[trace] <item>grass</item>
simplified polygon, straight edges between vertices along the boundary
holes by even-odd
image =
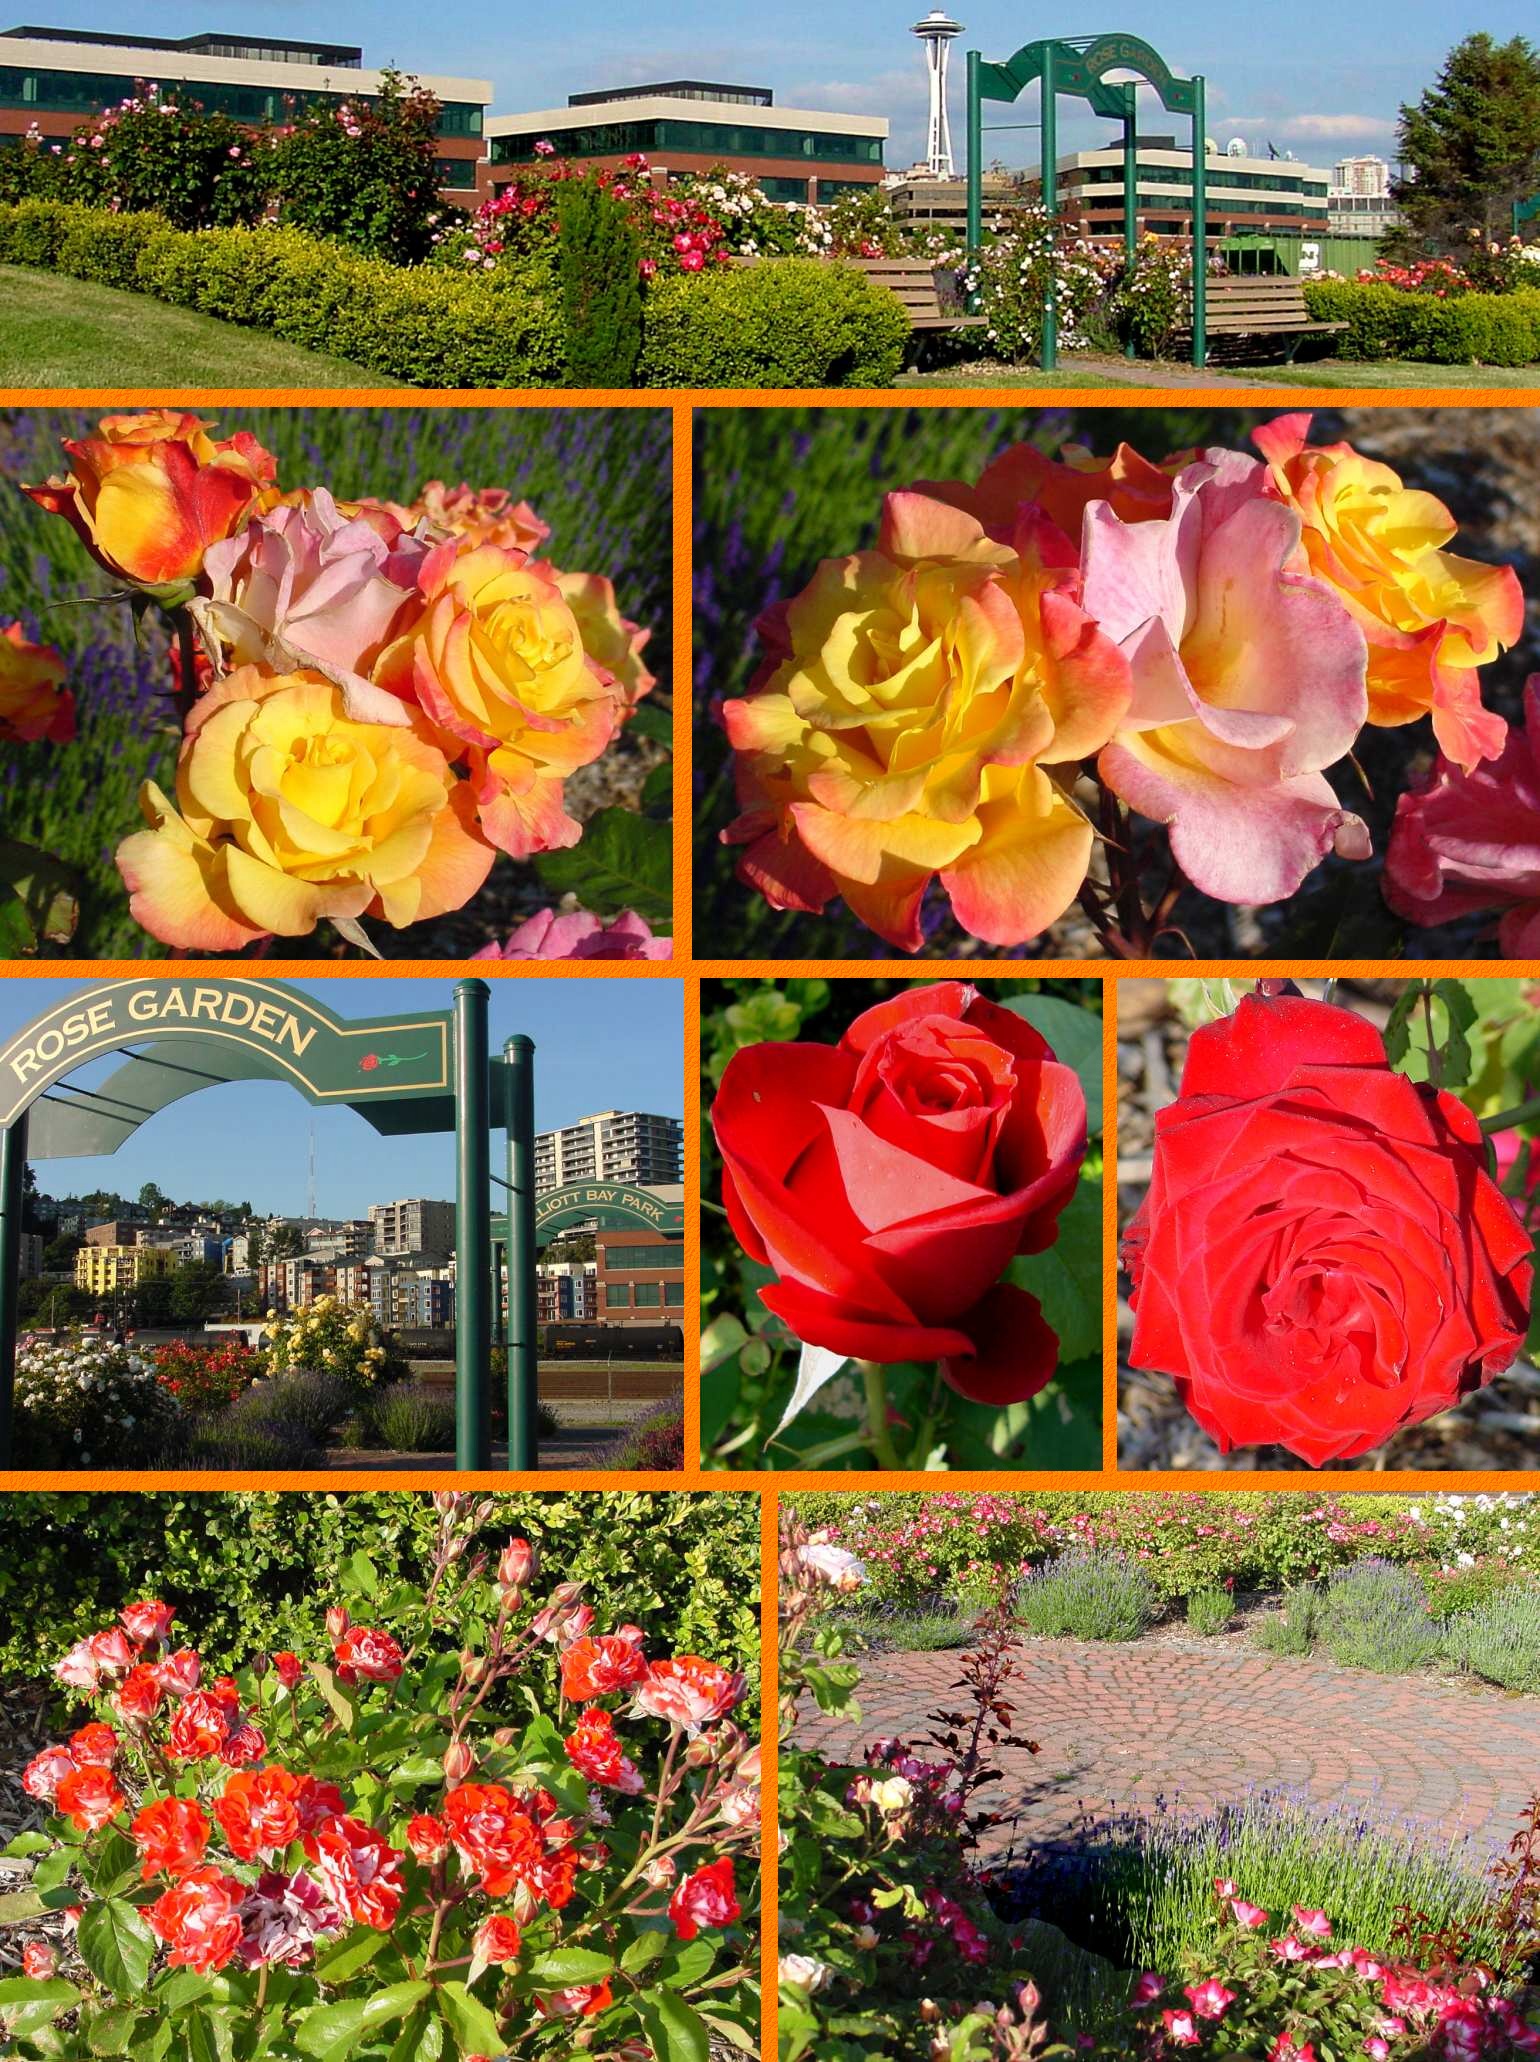
[[[344,361],[290,345],[261,331],[240,328],[194,312],[168,307],[149,297],[24,268],[0,267],[0,294],[6,310],[0,342],[0,386],[34,388],[170,389],[393,388],[402,384]]]
[[[1029,390],[1114,389],[1130,384],[1087,370],[1081,370],[1072,358],[1061,362],[1057,370],[1048,374],[1031,365],[1010,366],[990,364],[949,366],[928,371],[915,369],[900,373],[894,384],[900,388],[961,388]]]
[[[78,872],[82,883],[80,924],[67,954],[84,958],[137,958],[165,952],[133,922],[113,857],[120,840],[139,825],[138,790],[147,776],[169,790],[175,750],[164,623],[152,612],[137,634],[129,608],[122,602],[80,606],[113,586],[65,522],[36,507],[16,489],[60,469],[60,438],[89,436],[99,415],[82,408],[0,408],[0,625],[20,619],[26,634],[59,647],[69,664],[80,728],[73,744],[0,745],[0,816],[6,836],[51,852]],[[655,629],[647,658],[667,681],[671,569],[669,498],[671,431],[668,415],[651,409],[422,409],[421,407],[217,408],[203,411],[224,436],[246,428],[275,456],[282,488],[325,485],[341,498],[369,495],[410,502],[429,479],[505,487],[531,502],[552,531],[543,555],[560,568],[601,572],[612,578],[625,613]],[[445,956],[442,931],[424,924],[403,937],[424,957]],[[482,896],[493,907],[514,861],[499,861]]]
[[[1327,389],[1359,388],[1372,389],[1425,389],[1540,390],[1540,366],[1512,368],[1433,364],[1404,361],[1363,362],[1330,360],[1255,369],[1258,384]]]
[[[1514,368],[1432,364],[1408,361],[1369,362],[1314,358],[1303,362],[1254,365],[1220,362],[1209,367],[1218,385],[1326,389],[1425,389],[1540,390],[1540,366]],[[1168,374],[1185,386],[1201,377],[1190,364],[1143,361],[1130,364],[1130,380],[1110,378],[1071,357],[1062,358],[1056,371],[1046,374],[1034,365],[1008,366],[990,363],[903,372],[894,384],[903,388],[959,388],[1037,390],[1105,390],[1137,384],[1156,389],[1169,385]]]

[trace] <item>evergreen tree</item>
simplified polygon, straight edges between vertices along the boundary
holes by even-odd
[[[1540,53],[1519,35],[1501,44],[1483,31],[1467,37],[1451,51],[1437,77],[1415,106],[1401,106],[1400,147],[1408,174],[1393,187],[1412,243],[1456,253],[1475,228],[1490,240],[1510,234],[1513,204],[1540,192]]]
[[[642,296],[639,239],[622,206],[607,194],[591,176],[564,183],[559,192],[560,271],[568,366],[567,385],[576,388],[626,388],[632,386],[642,344]]]

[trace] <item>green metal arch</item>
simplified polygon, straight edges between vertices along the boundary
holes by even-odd
[[[1046,38],[1022,46],[1008,61],[980,65],[980,90],[984,98],[1012,101],[1051,66],[1057,91],[1094,101],[1106,73],[1115,70],[1134,71],[1155,91],[1168,112],[1190,114],[1194,111],[1194,80],[1178,77],[1151,44],[1132,34],[1112,31],[1078,43]],[[1097,112],[1121,111],[1103,106]]]

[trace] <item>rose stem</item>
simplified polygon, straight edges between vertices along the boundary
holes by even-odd
[[[857,1364],[863,1377],[869,1422],[868,1438],[875,1457],[882,1469],[901,1471],[903,1464],[893,1444],[887,1421],[888,1401],[885,1371],[881,1363],[860,1360]]]
[[[1441,1085],[1442,1073],[1442,1058],[1436,1042],[1433,1011],[1433,984],[1425,980],[1422,984],[1422,1000],[1424,1011],[1428,1044],[1427,1060],[1429,1081],[1436,1089]]]
[[[1495,1114],[1480,1121],[1480,1129],[1485,1134],[1492,1134],[1528,1122],[1540,1119],[1540,1096]]]
[[[180,683],[173,700],[179,723],[184,727],[197,698],[196,637],[193,621],[185,606],[171,611],[178,641]]]

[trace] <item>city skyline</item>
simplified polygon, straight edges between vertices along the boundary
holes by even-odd
[[[783,104],[888,116],[894,126],[888,164],[900,170],[924,154],[927,105],[924,60],[910,32],[916,14],[885,0],[853,0],[836,18],[810,0],[792,0],[771,19],[745,16],[740,27],[700,0],[685,0],[663,17],[631,0],[593,6],[555,39],[511,36],[504,16],[474,5],[446,24],[391,0],[376,8],[345,0],[328,18],[328,36],[363,45],[365,65],[489,77],[496,114],[559,105],[573,92],[686,76],[768,85]],[[1532,15],[1515,0],[1495,0],[1477,19],[1451,17],[1428,0],[1342,11],[1310,0],[1294,15],[1284,48],[1274,18],[1245,16],[1209,0],[1172,11],[1138,0],[1089,25],[1145,35],[1178,72],[1202,71],[1208,80],[1209,130],[1220,147],[1235,134],[1264,155],[1269,143],[1318,165],[1371,149],[1393,157],[1398,104],[1417,98],[1455,42],[1479,26],[1500,39],[1532,29]],[[215,13],[201,0],[60,0],[45,10],[48,26],[176,36],[216,27],[303,38],[311,26],[298,6],[247,7],[230,0]],[[963,52],[973,46],[996,58],[1055,28],[997,0],[952,10],[961,23],[950,102],[956,140],[963,140]],[[1036,164],[1036,130],[1013,126],[1036,120],[1035,105],[986,111],[994,132],[985,153],[1014,167]],[[1066,101],[1060,114],[1061,148],[1088,148],[1110,129]],[[1158,132],[1164,120],[1153,95],[1141,95],[1141,119]],[[1067,16],[1057,32],[1080,34],[1087,22]]]
[[[353,1111],[315,1108],[282,1082],[241,1082],[212,1087],[158,1114],[112,1155],[34,1162],[39,1188],[56,1196],[107,1189],[132,1198],[150,1180],[176,1200],[249,1199],[259,1214],[304,1214],[311,1122],[315,1126],[318,1216],[342,1219],[367,1216],[369,1204],[416,1196],[452,1198],[455,1178],[452,1134],[384,1138]],[[598,1109],[612,1107],[678,1117],[683,1113],[682,982],[670,979],[628,982],[623,1038],[616,1039],[612,990],[587,980],[490,980],[490,1043],[494,1053],[517,1030],[536,1041],[536,1125],[541,1131],[566,1126]],[[326,1002],[345,1017],[449,1007],[454,980],[446,979],[298,980],[287,984]],[[79,981],[21,979],[0,983],[0,1041],[9,1037],[51,1005],[83,987]],[[119,1064],[115,1056],[85,1066],[71,1079],[89,1087]]]

